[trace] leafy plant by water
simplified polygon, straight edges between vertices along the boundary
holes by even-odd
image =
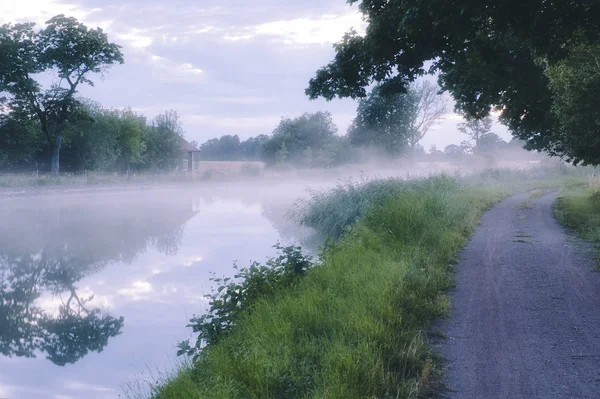
[[[209,299],[209,309],[205,314],[191,318],[189,325],[198,336],[195,344],[191,346],[189,340],[182,341],[178,345],[178,356],[185,354],[197,358],[204,346],[215,344],[228,335],[238,320],[242,315],[251,313],[253,305],[258,301],[270,298],[281,290],[291,289],[313,264],[312,257],[302,253],[302,248],[298,246],[283,246],[278,243],[274,247],[281,253],[276,257],[268,259],[264,265],[254,261],[249,267],[240,268],[234,264],[234,268],[238,271],[233,278],[225,277],[214,277],[210,279],[216,286],[211,294],[205,296]]]

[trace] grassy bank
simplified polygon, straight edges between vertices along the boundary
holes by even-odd
[[[262,163],[252,162],[207,162],[200,162],[194,173],[185,171],[147,172],[103,172],[95,171],[61,172],[58,177],[46,172],[0,173],[0,188],[18,188],[54,186],[79,187],[90,185],[113,185],[169,183],[182,183],[230,180],[255,177],[263,175],[263,168]]]
[[[562,191],[554,206],[555,215],[558,221],[564,226],[572,230],[583,239],[596,244],[600,250],[600,181],[596,178],[590,178],[586,184],[581,184]]]
[[[437,372],[435,357],[426,343],[430,322],[448,313],[446,292],[452,285],[452,264],[485,210],[512,192],[531,188],[556,186],[574,178],[539,171],[528,174],[521,172],[491,172],[465,180],[445,176],[409,181],[390,179],[358,184],[346,184],[322,193],[315,193],[308,201],[297,204],[296,216],[301,223],[314,228],[320,236],[338,239],[325,248],[319,261],[296,283],[253,302],[247,312],[241,314],[228,334],[204,348],[193,366],[153,390],[155,398],[414,398],[427,391]]]

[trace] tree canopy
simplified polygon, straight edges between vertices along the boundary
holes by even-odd
[[[409,150],[414,153],[419,142],[429,130],[442,116],[446,111],[446,100],[438,94],[438,87],[426,81],[411,84],[406,93],[384,94],[380,86],[375,86],[367,96],[359,100],[357,111],[357,115],[348,131],[348,136],[351,144],[358,146],[369,146],[383,149],[390,155],[398,154]]]
[[[417,110],[417,101],[413,93],[402,93],[389,96],[382,95],[380,87],[376,85],[366,98],[360,100],[358,104],[357,115],[348,131],[349,142],[356,146],[368,146],[382,149],[390,155],[399,154],[408,147],[411,125]]]
[[[330,99],[337,97],[364,98],[367,93],[366,88],[374,82],[381,83],[382,92],[396,93],[405,91],[408,84],[425,73],[438,73],[441,87],[452,94],[458,110],[473,119],[485,118],[493,109],[500,112],[500,120],[509,127],[514,135],[525,142],[528,149],[543,150],[575,162],[600,164],[600,143],[587,141],[598,129],[596,118],[586,107],[580,108],[559,98],[568,91],[580,100],[586,98],[591,101],[589,107],[597,106],[597,97],[587,98],[590,89],[597,89],[600,78],[597,69],[580,84],[576,84],[593,64],[593,54],[597,52],[600,36],[600,3],[594,0],[568,1],[529,0],[525,1],[477,1],[463,0],[450,2],[443,0],[348,0],[357,4],[369,24],[364,37],[353,31],[346,34],[341,42],[335,45],[336,54],[333,61],[318,71],[306,91],[309,98],[323,97]],[[586,124],[583,132],[574,128]],[[593,148],[586,150],[585,144],[593,144]],[[560,121],[568,115],[569,122]],[[581,57],[582,52],[591,57]]]
[[[178,165],[181,157],[181,137],[183,133],[179,117],[175,111],[168,110],[149,120],[144,116],[130,109],[118,109],[106,108],[97,103],[81,98],[77,98],[87,118],[66,122],[62,133],[61,170],[69,172],[84,170],[95,171],[116,171],[171,170]],[[50,153],[39,130],[39,122],[14,112],[0,116],[0,170],[17,171],[35,170],[45,163]]]
[[[270,139],[263,144],[263,160],[268,165],[287,163],[299,167],[330,166],[336,162],[337,158],[341,156],[342,139],[336,135],[337,127],[333,122],[331,113],[319,111],[314,113],[307,113],[295,118],[283,118],[275,129]]]
[[[59,159],[64,131],[68,122],[72,123],[86,117],[81,103],[75,97],[80,84],[93,85],[90,74],[103,72],[113,64],[123,63],[123,56],[118,45],[109,42],[107,36],[100,28],[90,29],[75,19],[59,15],[46,22],[46,27],[38,31],[33,23],[15,24],[5,24],[0,27],[0,95],[2,102],[7,104],[9,109],[38,121],[41,132],[51,154],[51,171],[55,173],[59,172]],[[38,79],[43,73],[55,73],[58,80],[53,82],[48,88],[43,89]]]
[[[491,133],[491,128],[493,124],[493,121],[490,117],[486,117],[480,120],[476,119],[468,119],[458,125],[458,129],[469,137],[472,143],[475,148],[479,148],[481,144],[482,137],[486,135]]]

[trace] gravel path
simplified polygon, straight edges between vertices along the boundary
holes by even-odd
[[[524,194],[504,201],[485,214],[480,226],[461,255],[456,274],[456,289],[451,293],[452,313],[450,318],[443,323],[442,329],[447,336],[439,348],[447,363],[447,383],[450,390],[441,395],[446,398],[474,399],[513,398],[600,398],[600,273],[593,271],[593,256],[575,241],[567,237],[552,215],[553,194],[537,198]]]

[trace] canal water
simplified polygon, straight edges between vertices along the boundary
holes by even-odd
[[[57,398],[108,398],[127,397],[126,393],[144,392],[147,381],[153,381],[176,366],[176,343],[191,336],[186,324],[191,316],[207,308],[206,294],[211,292],[211,272],[219,276],[233,274],[232,263],[236,260],[241,267],[275,254],[272,245],[282,239],[289,242],[293,239],[280,236],[287,222],[282,217],[296,194],[288,195],[284,201],[274,202],[271,195],[262,196],[247,187],[236,189],[151,189],[24,196],[0,199],[0,398]]]

